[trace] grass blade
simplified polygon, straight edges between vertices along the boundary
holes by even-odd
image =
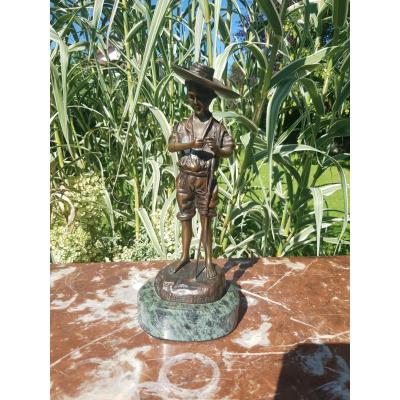
[[[349,0],[333,0],[333,18],[332,18],[334,26],[337,28],[342,28],[347,18],[348,11],[349,5]]]
[[[164,252],[167,253],[167,250],[165,246],[165,230],[166,220],[168,212],[169,207],[172,205],[176,195],[176,190],[174,190],[168,197],[163,206],[161,210],[160,217],[160,232],[161,244]]]
[[[217,111],[213,113],[213,115],[216,119],[220,119],[220,120],[225,118],[229,119],[233,119],[238,122],[239,122],[244,126],[249,129],[255,132],[259,131],[258,130],[258,127],[254,124],[255,123],[243,115],[237,113],[233,111],[227,111],[223,112],[219,111]]]
[[[221,79],[226,67],[229,58],[234,51],[239,48],[243,47],[249,50],[254,55],[258,62],[262,70],[265,70],[267,66],[267,60],[264,54],[260,49],[260,48],[253,43],[249,42],[244,42],[240,43],[233,43],[227,46],[221,54],[217,58],[215,62],[215,69],[214,78]]]
[[[93,10],[93,17],[91,21],[91,24],[94,29],[97,29],[101,16],[104,2],[104,0],[95,0]]]
[[[156,161],[154,160],[149,160],[150,165],[151,164],[153,172],[152,197],[152,212],[154,213],[156,210],[157,200],[160,183],[160,167]]]
[[[324,48],[318,51],[311,55],[297,60],[284,67],[284,68],[272,77],[270,87],[277,85],[281,81],[292,78],[294,73],[301,68],[301,67],[318,63],[325,59],[326,57],[332,49],[335,49],[335,47],[329,48]]]
[[[314,187],[310,188],[313,197],[314,205],[314,210],[316,226],[316,230],[317,250],[317,256],[319,256],[320,252],[321,231],[323,216],[323,195],[321,189],[317,187]]]
[[[274,32],[277,36],[282,37],[283,35],[283,29],[281,20],[278,13],[272,0],[257,0],[257,2],[267,17],[268,21],[272,28]]]
[[[165,258],[165,254],[161,247],[159,240],[155,232],[154,228],[146,210],[144,208],[140,208],[139,210],[138,208],[138,213],[143,224],[147,234],[152,243],[153,246],[155,250],[159,256]]]
[[[155,43],[158,35],[162,27],[163,22],[168,8],[170,4],[171,0],[166,0],[157,2],[153,17],[151,22],[145,49],[139,73],[132,107],[134,111],[138,101],[139,95],[143,82],[149,61],[150,61],[150,57],[153,52],[155,48]]]
[[[203,33],[204,23],[204,17],[200,7],[198,7],[196,14],[196,20],[194,34],[194,59],[195,63],[200,61],[201,49],[201,45]]]
[[[306,78],[302,78],[300,81],[304,86],[309,93],[312,100],[315,108],[317,112],[321,116],[325,114],[325,109],[323,101],[322,95],[318,93],[318,90],[314,81],[310,79]]]
[[[287,80],[278,85],[275,90],[268,104],[266,118],[266,134],[268,154],[268,210],[272,209],[272,173],[273,169],[272,164],[272,159],[274,144],[275,133],[278,119],[279,111],[281,105],[283,101],[289,93],[294,82],[294,80]],[[272,218],[269,218],[272,233],[274,236],[273,227],[273,223]]]
[[[347,98],[349,97],[350,93],[350,82],[348,81],[342,89],[340,93],[332,107],[332,112],[335,113],[337,112]]]
[[[215,0],[214,5],[214,30],[213,51],[213,60],[216,60],[217,54],[217,47],[219,28],[219,23],[221,6],[222,0]]]
[[[109,42],[109,38],[114,20],[116,12],[118,8],[119,2],[119,0],[114,0],[114,2],[112,10],[110,17],[109,24],[107,29],[106,38],[106,44],[107,50],[108,52]]]
[[[114,220],[113,209],[110,197],[108,191],[104,188],[102,191],[102,193],[105,205],[105,209],[107,217],[107,218],[109,221],[112,230],[114,233],[114,226],[115,228]]]

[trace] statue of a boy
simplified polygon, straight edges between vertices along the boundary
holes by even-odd
[[[216,271],[212,261],[212,238],[211,221],[214,216],[218,198],[218,189],[214,173],[218,166],[219,157],[228,157],[233,151],[235,147],[234,141],[227,131],[223,124],[214,119],[209,109],[210,102],[217,96],[236,98],[240,96],[225,86],[218,80],[213,77],[214,72],[212,68],[195,62],[189,70],[176,65],[172,66],[173,70],[184,79],[188,92],[188,101],[194,112],[190,117],[174,125],[172,133],[169,139],[168,148],[170,152],[178,152],[179,160],[178,164],[180,172],[176,180],[176,195],[179,208],[178,218],[182,224],[182,254],[180,259],[170,267],[171,272],[175,273],[190,261],[189,253],[192,236],[192,228],[191,221],[197,208],[200,215],[202,231],[201,238],[205,251],[206,277],[212,280],[216,275]]]

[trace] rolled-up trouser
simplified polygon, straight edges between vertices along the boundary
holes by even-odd
[[[211,180],[211,188],[212,193],[209,199],[207,187],[208,177],[206,176],[196,176],[181,170],[176,179],[176,197],[180,211],[177,214],[177,218],[182,221],[192,219],[195,214],[196,207],[201,215],[213,217],[217,214],[215,210],[218,202],[218,187],[214,176]]]

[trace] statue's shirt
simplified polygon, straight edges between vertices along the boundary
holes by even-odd
[[[207,141],[214,141],[216,147],[220,149],[222,148],[226,151],[230,149],[232,153],[235,146],[234,140],[229,134],[223,124],[212,117],[202,125],[204,125],[203,131],[198,138],[196,135],[193,128],[193,122],[194,116],[192,115],[187,119],[174,125],[172,132],[169,138],[169,143],[188,143],[196,138],[200,139],[204,137],[204,144],[202,149],[189,149],[178,152],[179,161],[178,164],[181,170],[195,172],[206,172],[208,169],[212,158],[216,158],[216,168],[218,164],[219,158],[210,148],[207,143]]]

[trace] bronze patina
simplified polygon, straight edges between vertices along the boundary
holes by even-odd
[[[224,273],[212,261],[212,219],[216,214],[215,210],[218,202],[218,188],[215,174],[221,157],[229,157],[235,149],[235,142],[223,124],[215,119],[209,109],[211,101],[217,96],[232,98],[238,98],[238,94],[228,88],[221,82],[213,77],[215,70],[199,63],[195,63],[188,69],[173,64],[172,69],[185,80],[189,105],[193,110],[193,114],[187,119],[175,124],[169,139],[168,148],[169,152],[178,152],[178,160],[179,174],[176,179],[176,197],[179,208],[177,216],[182,225],[182,254],[179,260],[171,264],[158,275],[155,282],[156,290],[162,299],[191,303],[204,303],[216,301],[223,296],[225,287]],[[197,209],[199,213],[201,225],[201,240],[205,253],[205,261],[201,263],[190,261],[190,246],[192,238],[192,219]]]

